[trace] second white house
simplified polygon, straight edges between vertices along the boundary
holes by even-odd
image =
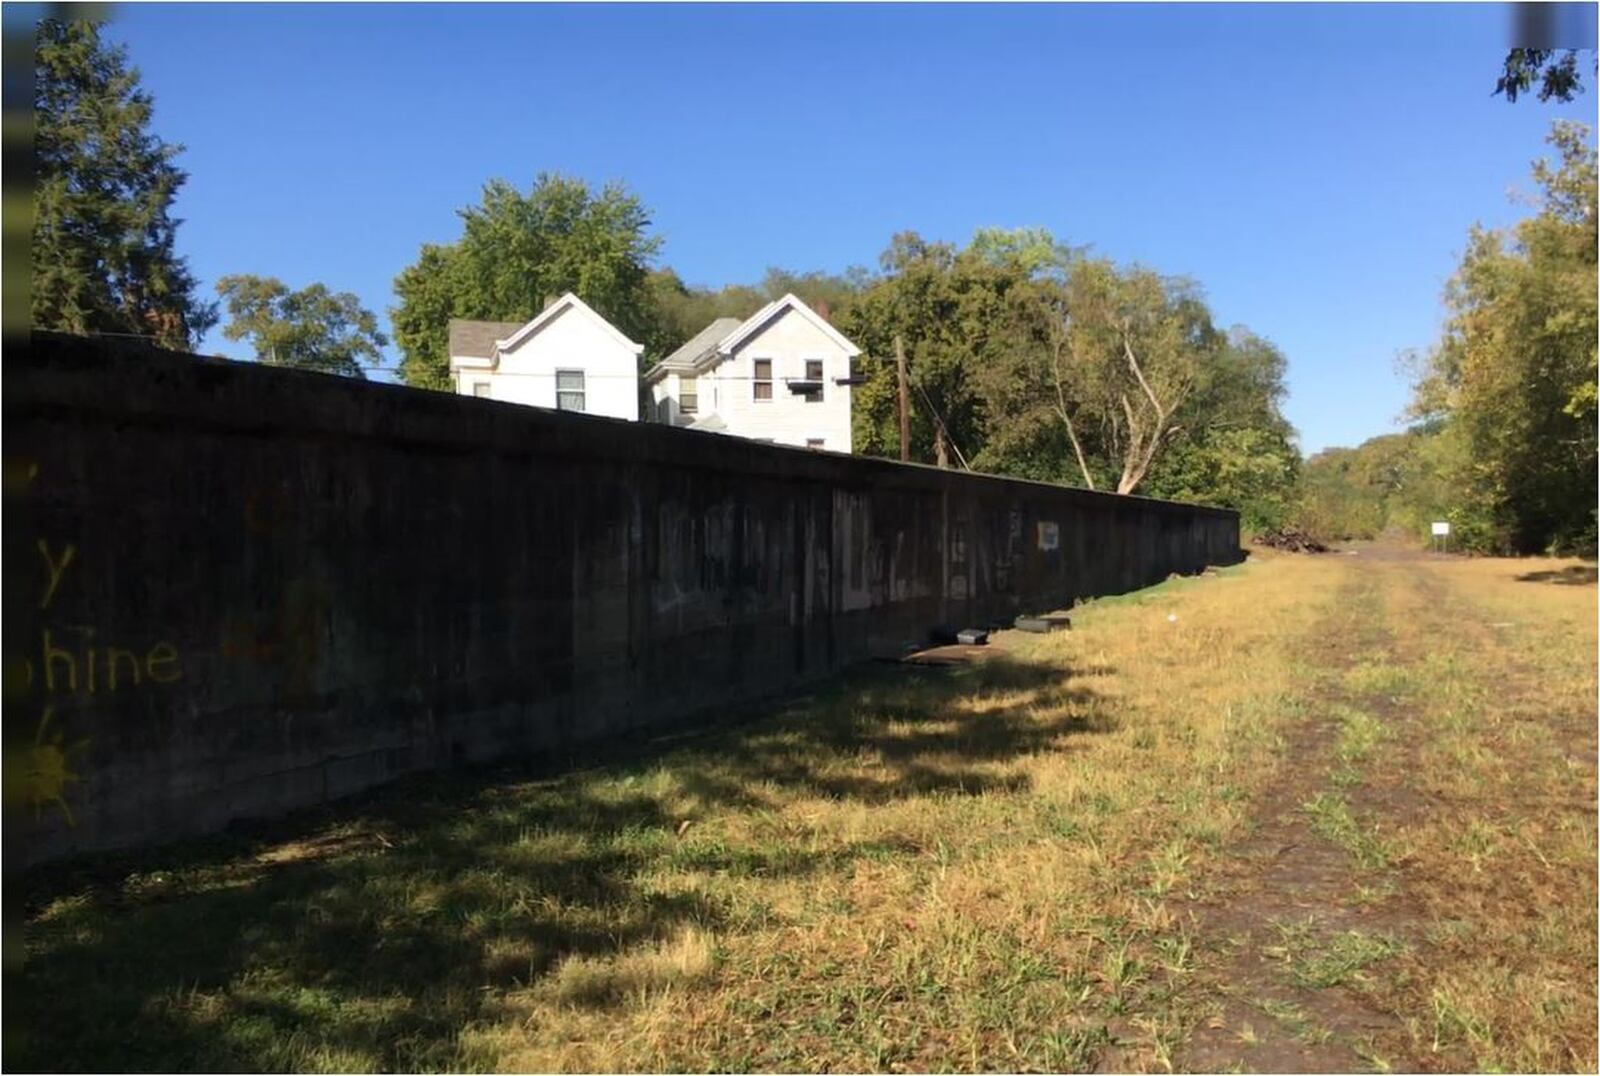
[[[716,320],[643,376],[654,421],[788,445],[849,453],[852,449],[851,417],[852,361],[861,351],[795,295],[787,293],[742,322],[730,317]]]

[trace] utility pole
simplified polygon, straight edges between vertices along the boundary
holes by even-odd
[[[902,462],[910,462],[910,422],[907,362],[902,339],[897,333],[894,340],[897,368],[900,442],[900,458]]]

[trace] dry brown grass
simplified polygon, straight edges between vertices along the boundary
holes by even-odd
[[[1260,555],[1242,567],[1079,608],[1071,633],[1014,639],[971,669],[866,672],[750,725],[657,756],[554,780],[462,788],[426,781],[295,836],[324,851],[290,856],[269,845],[195,847],[139,862],[116,884],[51,883],[23,930],[29,962],[6,982],[7,1067],[197,1068],[602,1070],[1167,1069],[1213,1010],[1195,907],[1232,868],[1263,796],[1285,772],[1287,734],[1326,709],[1329,677],[1347,679],[1352,698],[1405,695],[1411,723],[1401,727],[1348,705],[1328,769],[1355,816],[1370,824],[1366,775],[1413,760],[1421,793],[1449,802],[1449,811],[1389,819],[1401,863],[1357,873],[1377,915],[1401,892],[1427,908],[1431,941],[1398,949],[1379,933],[1341,932],[1303,951],[1289,926],[1278,965],[1312,989],[1363,991],[1398,1013],[1406,1032],[1376,1046],[1375,1061],[1407,1066],[1593,1067],[1594,935],[1593,589],[1513,582],[1492,564],[1371,566],[1358,558]],[[1259,1031],[1276,1020],[1318,1033],[1318,1013],[1281,1011],[1231,1035],[1245,1064]],[[1360,633],[1329,638],[1327,625],[1381,616],[1396,640],[1388,650]],[[1484,625],[1446,645],[1433,642],[1435,621],[1469,609]],[[1353,580],[1382,600],[1345,611]],[[1515,683],[1516,705],[1490,704],[1491,690]],[[1405,982],[1385,989],[1378,971],[1398,966]]]
[[[1403,886],[1426,909],[1425,938],[1408,960],[1391,1002],[1403,1011],[1407,1035],[1396,1048],[1430,1068],[1502,1071],[1593,1071],[1596,1066],[1596,740],[1595,589],[1553,585],[1518,580],[1532,571],[1526,561],[1430,561],[1410,585],[1411,607],[1397,621],[1397,647],[1415,674],[1418,717],[1412,732],[1413,787],[1425,797],[1426,809],[1409,813],[1400,837],[1409,851]]]
[[[718,933],[716,970],[693,988],[640,993],[604,1010],[566,1003],[542,982],[505,995],[502,1010],[463,1039],[468,1056],[509,1069],[678,1068],[1090,1067],[1114,1040],[1134,1064],[1160,1065],[1190,1017],[1180,986],[1188,968],[1187,926],[1164,903],[1245,822],[1251,790],[1271,773],[1276,727],[1295,716],[1293,662],[1296,629],[1307,629],[1330,596],[1336,566],[1310,564],[1291,579],[1262,566],[1081,609],[1070,634],[1009,640],[1009,662],[1051,674],[1022,688],[997,682],[944,699],[935,714],[907,699],[891,704],[874,746],[815,761],[836,784],[899,789],[886,798],[805,794],[806,790],[762,787],[760,807],[697,811],[667,767],[650,777],[674,814],[695,817],[678,856],[660,862],[644,879],[654,891],[677,897],[692,891],[745,911],[743,928]],[[795,845],[827,865],[802,874],[728,868]],[[905,789],[910,751],[919,774],[977,769],[982,788]],[[1003,721],[1023,750],[995,750],[986,721]],[[929,737],[949,738],[948,751],[915,751]]]

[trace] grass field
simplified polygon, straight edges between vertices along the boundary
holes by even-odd
[[[430,778],[351,805],[299,817],[272,838],[227,838],[37,875],[11,887],[25,920],[6,948],[4,1058],[6,1069],[1281,1070],[1592,1070],[1596,1067],[1596,610],[1592,571],[1568,562],[1432,559],[1369,546],[1354,555],[1276,556],[1077,609],[1070,633],[1001,639],[986,658],[961,667],[869,669],[749,723],[617,765],[542,781]]]

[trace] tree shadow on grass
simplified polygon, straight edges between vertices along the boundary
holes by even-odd
[[[919,854],[914,842],[892,837],[821,849],[775,841],[734,846],[684,837],[685,827],[716,812],[765,809],[796,795],[878,804],[909,798],[1024,791],[1028,780],[1004,765],[1022,756],[1064,748],[1069,738],[1111,727],[1091,692],[1060,667],[1020,663],[998,654],[968,666],[855,670],[816,694],[766,709],[767,717],[664,747],[647,745],[602,768],[538,780],[512,772],[453,772],[408,779],[362,797],[227,836],[42,869],[12,882],[10,898],[22,901],[24,963],[7,962],[4,1067],[33,1070],[458,1069],[472,1064],[457,1044],[462,1027],[491,1016],[496,996],[546,980],[565,958],[639,952],[690,929],[730,929],[730,910],[719,898],[694,889],[665,894],[643,880],[653,870],[788,878],[847,866],[853,858]]]
[[[1517,581],[1547,583],[1561,585],[1594,585],[1600,577],[1600,570],[1594,565],[1572,565],[1559,569],[1544,570],[1526,573],[1516,576]]]

